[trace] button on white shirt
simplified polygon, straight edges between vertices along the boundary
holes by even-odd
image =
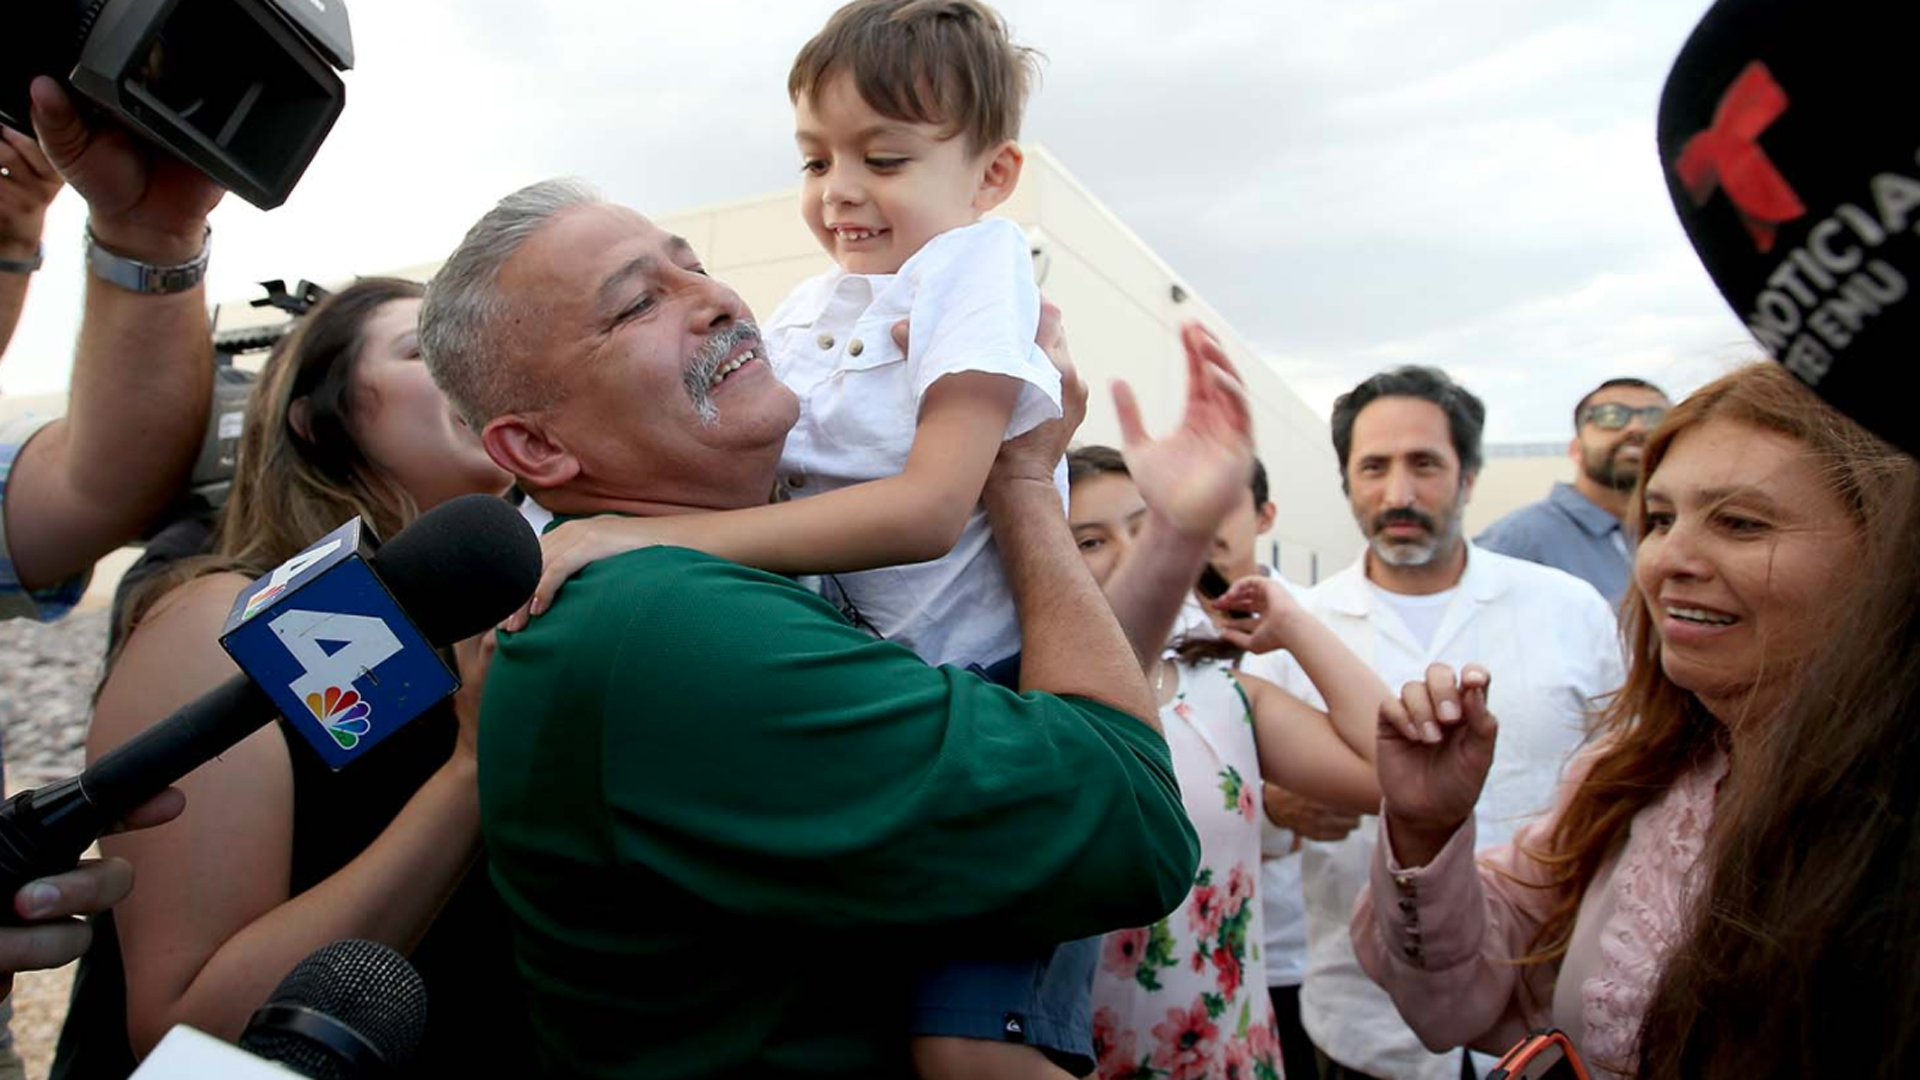
[[[1302,603],[1393,689],[1423,677],[1428,664],[1482,664],[1492,673],[1488,703],[1502,725],[1495,758],[1476,813],[1480,844],[1504,844],[1524,821],[1547,808],[1561,768],[1585,739],[1591,715],[1624,681],[1621,645],[1612,611],[1592,587],[1571,574],[1469,546],[1466,571],[1429,644],[1418,643],[1365,577],[1365,558],[1306,593]],[[1389,998],[1358,966],[1347,931],[1355,900],[1367,880],[1378,826],[1370,817],[1344,841],[1306,844],[1301,855],[1309,940],[1301,1019],[1316,1044],[1341,1064],[1375,1076],[1427,1080],[1458,1080],[1460,1054],[1430,1055],[1399,1016]],[[1325,702],[1290,657],[1276,652],[1243,665],[1319,707]]]
[[[1010,376],[1025,382],[1004,437],[1013,438],[1061,414],[1059,374],[1034,343],[1040,304],[1028,243],[1018,225],[994,218],[935,236],[893,275],[859,275],[837,270],[800,284],[767,322],[766,338],[775,374],[801,398],[800,418],[788,436],[780,468],[792,496],[806,497],[898,474],[907,463],[924,394],[942,377],[968,371]],[[833,576],[846,599],[880,635],[911,648],[931,663],[992,663],[1019,651],[1018,625],[983,507],[976,505],[953,551],[931,562]],[[911,320],[911,342],[904,353],[894,341],[891,327],[905,318]],[[1065,506],[1065,463],[1054,476]]]

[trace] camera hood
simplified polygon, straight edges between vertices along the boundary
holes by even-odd
[[[342,0],[35,0],[0,18],[0,122],[31,132],[28,88],[34,76],[52,75],[93,105],[263,210],[283,204],[343,110],[346,90],[335,70],[350,68],[353,58],[349,20]]]

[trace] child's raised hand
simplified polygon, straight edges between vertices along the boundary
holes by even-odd
[[[587,565],[605,558],[665,542],[644,519],[603,517],[566,522],[548,531],[541,537],[542,573],[535,591],[526,604],[501,624],[500,629],[509,632],[523,631],[533,617],[544,613],[563,584]]]
[[[1261,576],[1250,576],[1239,581],[1211,604],[1215,609],[1246,620],[1244,624],[1221,626],[1219,633],[1221,640],[1250,652],[1263,654],[1286,647],[1292,620],[1305,613],[1290,591],[1280,582]]]

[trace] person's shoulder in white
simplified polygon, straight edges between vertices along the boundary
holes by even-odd
[[[1476,543],[1471,547],[1470,558],[1479,560],[1520,590],[1520,599],[1524,602],[1566,606],[1565,610],[1589,616],[1600,615],[1610,624],[1614,621],[1613,613],[1606,601],[1590,583],[1564,570],[1482,547]]]
[[[1554,647],[1569,657],[1589,656],[1580,688],[1590,697],[1612,693],[1624,682],[1624,646],[1614,610],[1590,583],[1566,571],[1474,546],[1469,557],[1481,560],[1507,580],[1507,601],[1528,610],[1530,624],[1540,627],[1540,645]]]
[[[1336,599],[1347,597],[1364,579],[1365,560],[1363,556],[1348,566],[1309,586],[1294,588],[1294,595],[1306,609],[1317,617],[1323,617]]]
[[[901,277],[919,278],[955,265],[1003,263],[1015,257],[1031,258],[1031,246],[1023,230],[1016,222],[1003,218],[984,218],[979,221],[942,232],[929,240],[901,266]]]
[[[762,329],[769,332],[810,324],[817,319],[826,295],[832,288],[834,283],[847,273],[836,265],[824,272],[805,279],[791,289],[762,324]]]

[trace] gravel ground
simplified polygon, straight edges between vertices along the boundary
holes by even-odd
[[[4,739],[7,792],[11,793],[68,775],[80,769],[91,696],[97,682],[108,629],[105,611],[79,612],[49,626],[20,620],[0,622],[0,738]],[[12,1029],[29,1077],[45,1078],[66,1009],[74,968],[70,966],[54,971],[17,974],[12,999],[15,1011]]]

